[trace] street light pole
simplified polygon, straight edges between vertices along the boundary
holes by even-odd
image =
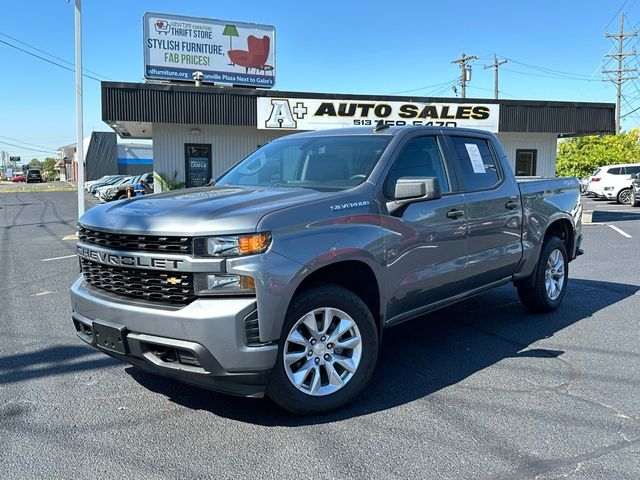
[[[76,127],[77,133],[76,156],[78,164],[77,178],[78,202],[78,219],[84,214],[84,179],[85,175],[84,160],[83,137],[83,89],[82,66],[82,43],[81,20],[81,0],[75,0],[75,65],[76,97]]]

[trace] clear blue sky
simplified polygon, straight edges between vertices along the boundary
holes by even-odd
[[[453,96],[451,88],[460,70],[450,62],[464,53],[481,57],[474,65],[467,97],[491,98],[493,94],[493,70],[483,68],[494,53],[511,60],[501,68],[501,88],[504,98],[615,102],[615,85],[602,81],[603,55],[612,52],[613,42],[603,36],[606,28],[613,32],[619,28],[616,14],[622,6],[627,15],[626,30],[640,24],[640,0],[544,0],[515,2],[511,0],[405,1],[287,1],[135,0],[83,0],[83,56],[86,73],[105,80],[143,81],[142,16],[147,11],[269,24],[276,27],[277,90],[377,94],[397,94]],[[0,149],[27,159],[47,157],[46,151],[27,150],[26,147],[49,151],[75,141],[75,94],[73,73],[0,43],[2,66],[0,73]],[[64,0],[4,1],[1,8],[0,39],[71,68],[60,60],[74,62],[74,7]],[[92,130],[109,130],[101,120],[100,82],[85,77],[85,135]],[[640,80],[625,83],[623,114],[640,106]],[[640,125],[640,110],[625,117],[623,127],[627,129]],[[640,39],[630,38],[626,50],[630,50]],[[637,67],[637,59],[628,60],[629,68]],[[38,52],[24,43],[47,53]]]

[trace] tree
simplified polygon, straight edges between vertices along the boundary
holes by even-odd
[[[42,167],[42,162],[41,162],[35,158],[29,162],[29,168],[36,169],[38,169]]]
[[[53,180],[55,177],[55,171],[56,159],[50,157],[46,157],[43,163],[43,167],[45,175],[48,180]]]
[[[598,168],[604,165],[627,163],[635,163],[640,161],[640,130],[635,129],[628,132],[624,132],[617,135],[593,136],[578,137],[564,140],[559,145],[556,166],[556,174],[560,176],[574,176],[580,178],[588,177]]]

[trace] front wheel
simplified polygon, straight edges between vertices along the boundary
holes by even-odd
[[[560,305],[566,292],[568,277],[568,257],[564,243],[559,237],[549,237],[543,244],[538,264],[534,273],[533,285],[528,282],[519,283],[517,288],[520,301],[532,312],[541,313],[553,311]]]
[[[321,414],[341,407],[353,399],[367,384],[374,370],[378,352],[378,333],[372,314],[362,300],[351,291],[335,285],[323,284],[304,291],[293,300],[287,312],[279,345],[278,356],[266,394],[276,403],[291,412],[308,415]]]
[[[631,190],[627,188],[620,191],[617,197],[617,202],[621,204],[628,205],[631,203]]]
[[[635,192],[635,190],[633,187],[631,190],[630,200],[630,204],[632,207],[636,207],[640,206],[640,198],[638,198]]]

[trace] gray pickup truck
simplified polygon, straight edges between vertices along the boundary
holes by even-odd
[[[374,370],[384,329],[512,281],[524,306],[535,312],[549,312],[561,304],[567,287],[569,262],[581,253],[581,213],[579,182],[573,178],[517,181],[494,134],[473,130],[426,127],[380,128],[346,129],[296,134],[265,144],[217,179],[214,186],[158,194],[94,207],[80,219],[77,249],[82,273],[71,288],[73,322],[80,338],[101,351],[146,370],[217,391],[259,398],[266,393],[274,402],[295,413],[314,414],[338,408],[356,396],[366,385]]]

